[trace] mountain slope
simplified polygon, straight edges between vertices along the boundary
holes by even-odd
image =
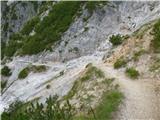
[[[102,7],[95,9],[91,15],[84,5],[82,8],[82,14],[78,17],[76,17],[67,30],[61,37],[60,41],[56,45],[52,44],[52,51],[48,51],[46,50],[35,55],[30,55],[18,56],[14,54],[10,61],[5,58],[2,62],[11,69],[12,75],[8,77],[2,76],[2,80],[7,82],[6,87],[2,90],[1,103],[2,109],[18,99],[18,100],[27,102],[37,100],[40,102],[44,103],[46,98],[52,95],[56,95],[56,94],[62,98],[68,94],[72,89],[72,87],[77,79],[82,76],[88,64],[91,63],[104,72],[107,77],[111,78],[115,78],[115,83],[119,84],[120,91],[124,94],[125,98],[119,108],[119,111],[114,114],[115,119],[153,119],[157,120],[160,118],[159,114],[160,106],[159,90],[160,80],[158,63],[159,57],[159,53],[155,53],[152,45],[154,37],[153,31],[154,25],[158,20],[160,16],[160,2],[110,2],[106,5],[102,5]],[[122,44],[118,46],[115,46],[109,42],[110,38],[112,34],[121,34],[123,40]],[[139,73],[138,79],[133,80],[125,73],[127,68],[131,68],[134,67]],[[125,61],[125,65],[119,69],[114,69],[114,63],[122,57]],[[96,90],[90,92],[97,95],[101,89]],[[19,77],[21,72],[26,75],[23,77]],[[99,104],[96,99],[92,102],[98,104]],[[83,95],[80,91],[79,96]],[[102,96],[100,93],[97,98]],[[87,21],[83,19],[87,17]],[[45,67],[44,70],[39,69]]]

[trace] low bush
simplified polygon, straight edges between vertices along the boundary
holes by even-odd
[[[90,108],[90,112],[89,110],[87,115],[83,115],[75,117],[75,120],[109,120],[113,119],[112,117],[112,113],[116,111],[117,110],[119,105],[122,101],[123,97],[123,94],[117,90],[109,90],[111,91],[107,91],[103,94],[100,104],[94,109]]]
[[[1,74],[4,76],[10,76],[12,74],[11,70],[8,66],[4,66],[1,70]]]
[[[122,58],[118,59],[117,60],[114,64],[114,68],[117,69],[123,67],[127,64],[126,60],[125,60]]]
[[[69,99],[73,97],[81,87],[82,83],[89,80],[93,79],[104,78],[105,77],[104,72],[97,68],[91,65],[93,64],[89,63],[86,68],[87,69],[84,75],[79,79],[74,82],[74,84],[68,94],[63,98],[68,99]]]
[[[5,54],[6,42],[1,41],[1,60],[4,58]]]
[[[27,66],[26,68],[25,68],[22,70],[20,72],[18,76],[19,79],[23,79],[27,77],[29,73],[29,70]]]
[[[23,36],[19,33],[15,33],[10,36],[10,40],[22,40],[23,38]]]
[[[153,43],[153,48],[155,53],[160,53],[160,18],[154,26],[153,31],[154,38],[153,39],[152,45]]]
[[[10,40],[8,44],[7,46],[6,44],[5,50],[5,54],[6,56],[11,57],[15,54],[18,49],[21,48],[22,44],[22,43],[15,40]]]
[[[105,95],[102,97],[102,101],[97,107],[95,110],[95,117],[100,120],[106,120],[104,119],[108,120],[112,119],[112,113],[117,110],[118,107],[122,100],[123,96],[123,94],[117,90],[112,90],[103,94]]]
[[[46,66],[45,65],[41,65],[35,66],[35,65],[30,68],[35,72],[42,72],[46,71]]]
[[[112,35],[109,40],[113,45],[114,46],[121,44],[123,40],[121,35],[119,34],[115,35]]]
[[[7,81],[1,81],[1,91],[3,91],[3,90],[6,86],[7,85]]]
[[[97,68],[91,65],[88,65],[88,66],[87,70],[85,74],[81,79],[81,81],[84,81],[92,79],[96,77],[97,78],[104,78],[105,77],[104,72]]]
[[[133,79],[137,79],[140,74],[139,73],[135,68],[131,67],[132,68],[127,68],[126,71],[127,76],[128,76]]]
[[[26,23],[22,29],[21,32],[23,35],[29,35],[30,31],[31,33],[32,31],[36,25],[40,20],[39,17],[35,17],[33,18]]]
[[[60,101],[58,101],[58,97],[56,96],[52,97],[50,97],[46,99],[45,105],[41,104],[37,102],[36,104],[30,103],[25,103],[18,101],[14,103],[9,106],[9,109],[4,111],[1,116],[2,120],[72,120],[74,115],[74,108],[70,105],[69,101],[65,101],[64,107],[63,105],[61,108],[60,103]]]

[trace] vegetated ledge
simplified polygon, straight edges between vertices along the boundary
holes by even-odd
[[[18,78],[21,79],[23,79],[27,77],[30,72],[39,73],[39,72],[43,72],[47,70],[47,67],[45,65],[41,65],[35,66],[37,65],[30,65],[32,66],[28,66],[23,69],[19,72]]]
[[[111,119],[112,117],[112,115],[111,114],[116,111],[123,98],[123,94],[118,90],[118,85],[113,85],[114,78],[105,78],[104,72],[90,64],[86,66],[86,70],[84,74],[80,78],[75,81],[73,86],[69,92],[68,95],[64,96],[64,100],[69,100],[72,106],[74,106],[76,113],[75,117],[73,118],[76,120],[85,120],[92,119],[90,120],[105,119]]]

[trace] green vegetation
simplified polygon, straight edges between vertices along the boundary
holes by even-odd
[[[95,114],[96,118],[100,119],[101,120],[105,120],[103,119],[107,120],[110,120],[112,118],[111,114],[115,111],[116,111],[119,105],[120,104],[123,97],[122,93],[117,90],[112,90],[103,94],[105,95],[102,97],[102,102],[97,106],[95,110]]]
[[[152,65],[151,63],[150,71],[154,72],[158,70],[159,72],[160,70],[160,58],[156,58],[153,63]]]
[[[84,30],[85,32],[89,30],[89,27],[85,27]]]
[[[100,78],[104,78],[105,76],[103,72],[99,69],[93,66],[92,66],[88,67],[88,68],[86,72],[84,76],[83,74],[83,77],[81,79],[82,82],[88,80],[95,78],[93,77]]]
[[[45,18],[36,25],[35,30],[36,34],[29,39],[22,49],[22,54],[35,54],[44,50],[45,49],[49,49],[53,44],[54,43],[61,39],[61,35],[65,32],[73,21],[75,16],[77,12],[80,7],[80,2],[76,1],[77,2],[70,2],[70,5],[68,5],[68,2],[63,1],[54,5],[53,9],[50,12]],[[38,46],[36,48],[32,47],[34,46]]]
[[[160,53],[160,18],[154,26],[153,31],[154,39],[153,37],[153,42],[152,45],[153,43],[153,48],[155,53]]]
[[[114,64],[114,68],[117,69],[123,67],[127,64],[126,60],[122,59],[124,58],[121,58],[117,59],[117,60]]]
[[[52,1],[42,1],[42,3],[40,7],[39,8],[39,14],[38,12],[39,15],[45,11],[51,6],[52,6]]]
[[[23,79],[27,77],[29,73],[33,71],[35,73],[39,72],[43,72],[47,70],[46,66],[45,65],[41,65],[35,66],[37,65],[30,65],[32,66],[28,66],[21,71],[20,72],[18,76],[19,79]]]
[[[131,67],[132,68],[127,68],[126,71],[127,76],[128,76],[133,79],[137,79],[139,75],[139,73],[135,68]]]
[[[23,27],[21,31],[22,34],[25,35],[29,35],[30,31],[31,33],[32,31],[36,25],[40,20],[39,17],[35,17],[33,18],[26,23]]]
[[[87,115],[83,115],[75,117],[75,120],[111,120],[112,118],[112,113],[116,111],[123,98],[123,94],[117,90],[115,89],[116,90],[112,90],[114,89],[107,91],[103,94],[100,104],[94,109],[90,108],[90,110],[88,114]]]
[[[18,76],[19,79],[23,79],[27,77],[29,73],[29,70],[27,66],[26,68],[25,68],[22,70],[20,72]]]
[[[6,44],[6,43],[1,41],[1,61],[4,57],[5,50]]]
[[[46,66],[44,65],[37,65],[39,66],[34,65],[32,66],[31,67],[31,71],[35,72],[35,73],[39,72],[43,72],[47,70]]]
[[[109,41],[114,45],[112,46],[116,46],[122,43],[123,41],[122,36],[119,34],[115,35],[113,35],[111,36]]]
[[[34,104],[29,102],[30,103],[23,103],[18,101],[10,105],[9,109],[4,111],[2,114],[2,120],[52,120],[102,120],[110,120],[112,117],[112,113],[116,111],[118,107],[121,102],[123,97],[122,93],[118,91],[117,86],[115,86],[111,84],[114,79],[114,78],[107,79],[106,80],[103,72],[90,64],[89,63],[86,67],[87,70],[81,78],[75,82],[71,90],[67,96],[66,95],[64,100],[63,98],[63,105],[61,105],[61,101],[60,99],[59,101],[57,96],[54,97],[50,97],[46,100],[45,105],[38,103]],[[83,114],[82,116],[75,116],[76,114],[75,107],[71,106],[68,100],[74,96],[78,91],[78,90],[83,89],[82,86],[82,82],[90,80],[94,81],[94,80],[100,78],[105,79],[105,83],[102,82],[102,84],[106,84],[107,90],[104,92],[100,102],[99,103],[94,109],[91,107],[85,109],[89,110],[87,114]],[[91,95],[85,100],[89,101],[91,100],[91,96],[92,98],[95,97]],[[46,88],[49,89],[51,85],[47,84]]]
[[[10,57],[14,55],[18,48],[19,50],[20,46],[21,48],[23,44],[22,42],[24,38],[20,33],[15,33],[11,35],[10,38],[10,39],[7,45],[6,44],[3,48],[2,54],[7,56]]]
[[[55,44],[54,43],[61,39],[62,34],[67,30],[72,22],[73,22],[78,10],[82,7],[80,7],[82,3],[83,2],[76,1],[70,2],[70,5],[67,4],[69,3],[65,1],[61,1],[53,6],[52,9],[46,17],[41,21],[40,22],[39,17],[35,17],[27,22],[24,26],[22,30],[20,32],[19,37],[21,37],[19,41],[15,40],[11,38],[6,46],[3,54],[9,57],[12,57],[15,53],[15,52],[19,50],[18,54],[23,55],[29,54],[28,55],[36,54],[45,50],[51,49],[51,46]],[[35,34],[33,36],[29,36],[29,33],[33,30],[35,30]],[[48,4],[49,3],[48,1],[46,5]]]
[[[143,49],[139,51],[134,53],[133,60],[136,61],[140,58],[139,57],[145,52]]]
[[[3,90],[6,86],[7,85],[7,81],[5,81],[1,80],[1,91],[3,91]]]
[[[45,103],[46,106],[37,102],[36,104],[29,103],[25,103],[18,101],[10,105],[8,110],[5,110],[2,114],[1,118],[3,119],[1,120],[72,120],[74,114],[73,110],[74,110],[68,101],[65,102],[64,106],[60,107],[60,101],[56,100],[59,98],[56,96],[55,97],[51,97],[47,98],[47,99]]]
[[[6,46],[4,51],[5,53],[3,54],[9,57],[13,56],[19,47],[20,48],[22,45],[22,43],[14,40],[10,40]]]
[[[51,50],[51,46],[53,46],[56,42],[60,40],[63,34],[68,28],[80,11],[82,7],[82,5],[86,4],[86,8],[91,12],[97,7],[100,7],[107,3],[106,2],[98,1],[100,2],[90,1],[86,2],[76,1],[70,1],[68,6],[68,1],[61,1],[52,6],[51,1],[47,1],[49,2],[42,2],[42,6],[41,4],[39,11],[39,14],[48,9],[48,7],[52,8],[47,16],[41,21],[40,21],[39,17],[36,16],[27,22],[23,27],[19,34],[20,35],[18,40],[11,38],[3,51],[1,51],[5,53],[1,53],[5,56],[11,57],[17,53],[16,55],[29,55],[36,54],[45,50]],[[33,30],[35,31],[35,35],[29,36],[29,35]],[[34,2],[35,9],[37,9],[37,4],[38,3]],[[87,30],[87,29],[88,28],[84,29]]]
[[[34,9],[36,12],[38,9],[38,1],[31,1],[29,2],[33,3]]]
[[[90,64],[89,64],[85,73],[80,79],[76,80],[72,88],[68,94],[68,95],[63,98],[68,99],[69,99],[73,97],[81,87],[82,83],[88,80],[91,80],[97,78],[104,78],[105,76],[103,72]]]
[[[1,74],[4,76],[10,76],[12,74],[11,70],[8,66],[4,66],[1,70]]]

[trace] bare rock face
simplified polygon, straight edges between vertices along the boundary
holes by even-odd
[[[8,39],[13,33],[17,32],[23,27],[24,23],[25,23],[35,15],[36,15],[40,2],[20,2],[16,1],[12,2],[3,1],[2,3],[1,1],[2,18],[1,20],[2,24],[2,41],[4,41],[8,40]]]

